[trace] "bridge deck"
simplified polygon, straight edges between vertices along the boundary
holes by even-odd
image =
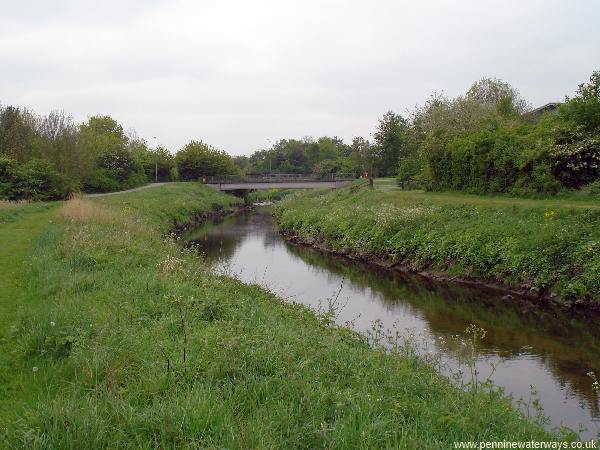
[[[339,180],[335,181],[295,181],[251,182],[245,182],[213,183],[206,183],[206,185],[217,190],[226,191],[249,190],[276,189],[315,189],[338,188],[344,186],[351,181],[346,180]]]

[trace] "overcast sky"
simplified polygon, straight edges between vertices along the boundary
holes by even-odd
[[[201,139],[232,154],[248,154],[280,138],[329,135],[349,140],[355,136],[371,136],[379,116],[388,109],[401,113],[424,101],[433,90],[442,90],[452,96],[465,92],[473,81],[487,75],[501,78],[514,85],[533,106],[562,99],[600,67],[600,0],[468,0],[362,1],[270,0],[248,1],[208,0],[62,1],[0,0],[0,103],[29,107],[44,115],[52,109],[65,109],[79,122],[95,114],[108,114],[150,141],[155,134],[160,142],[174,151],[192,139]]]

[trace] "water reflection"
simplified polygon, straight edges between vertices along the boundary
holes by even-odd
[[[562,424],[577,430],[582,425],[589,429],[586,437],[593,437],[598,430],[599,398],[593,391],[587,371],[600,372],[600,330],[592,325],[598,319],[565,313],[555,308],[541,307],[523,299],[506,299],[502,293],[489,289],[432,280],[417,275],[392,273],[345,260],[310,249],[287,244],[278,234],[266,210],[222,219],[191,232],[186,236],[220,271],[235,274],[244,281],[258,283],[288,299],[315,307],[336,293],[344,279],[341,297],[346,306],[337,319],[342,323],[352,320],[356,329],[365,332],[377,318],[387,327],[396,326],[422,335],[442,356],[451,367],[456,363],[456,349],[450,344],[452,336],[463,335],[466,327],[472,323],[488,330],[478,359],[478,367],[483,375],[491,372],[491,365],[501,361],[494,374],[494,382],[517,398],[528,398],[531,384],[536,384],[545,412],[551,417],[554,425]]]

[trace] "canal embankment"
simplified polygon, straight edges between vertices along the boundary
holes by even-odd
[[[315,247],[347,257],[363,260],[393,270],[415,272],[438,279],[483,284],[504,290],[510,295],[514,294],[573,307],[597,309],[600,298],[600,209],[572,206],[565,202],[524,201],[516,198],[513,204],[506,198],[501,201],[483,198],[447,197],[405,194],[401,192],[382,192],[366,189],[342,189],[332,192],[310,192],[287,198],[276,206],[274,213],[279,229],[291,241]]]
[[[517,411],[501,392],[480,384],[463,391],[403,344],[394,352],[371,346],[361,335],[332,324],[330,319],[300,305],[287,303],[263,288],[212,272],[194,253],[181,247],[167,232],[193,218],[214,210],[234,207],[237,200],[189,182],[99,199],[75,199],[62,204],[22,257],[26,261],[28,281],[21,306],[10,320],[11,331],[2,342],[12,349],[5,362],[9,371],[3,379],[11,408],[1,408],[0,436],[9,447],[50,448],[101,447],[105,448],[176,447],[260,448],[264,447],[343,448],[451,448],[454,441],[544,440],[559,439],[558,434],[544,432],[542,423]]]

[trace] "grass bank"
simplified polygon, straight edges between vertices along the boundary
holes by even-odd
[[[462,392],[410,351],[410,346],[400,346],[394,355],[369,346],[363,338],[350,331],[334,327],[326,316],[318,316],[299,305],[287,304],[262,288],[210,273],[196,257],[164,235],[174,224],[232,203],[232,198],[191,183],[170,185],[119,196],[71,200],[58,209],[44,211],[44,223],[26,211],[15,222],[27,227],[42,224],[32,240],[14,253],[3,269],[19,260],[27,266],[27,285],[19,285],[18,308],[3,319],[10,330],[1,343],[12,350],[4,353],[3,404],[0,413],[0,440],[5,448],[341,448],[450,448],[456,440],[545,440],[556,438],[512,408],[509,400],[497,392],[480,389]],[[3,239],[7,228],[0,226]]]
[[[424,270],[453,276],[498,282],[535,294],[556,295],[570,301],[585,300],[600,302],[600,203],[585,204],[556,200],[539,200],[483,197],[455,194],[430,194],[419,192],[386,192],[364,189],[353,192],[347,188],[332,192],[313,192],[291,197],[276,205],[275,214],[279,226],[285,233],[305,242],[322,244],[336,251],[366,259],[384,260],[389,264],[420,271]]]

